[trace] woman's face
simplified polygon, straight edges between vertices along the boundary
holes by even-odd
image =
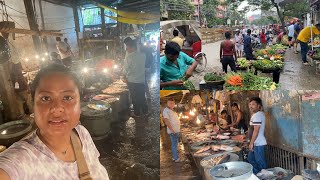
[[[70,76],[60,73],[53,73],[45,76],[41,78],[38,87],[36,88],[34,101],[35,121],[41,132],[48,135],[54,136],[59,135],[63,135],[70,132],[79,122],[80,116],[80,98],[79,91],[75,83]]]

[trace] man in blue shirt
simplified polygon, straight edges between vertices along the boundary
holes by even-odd
[[[177,43],[173,42],[168,42],[165,47],[165,56],[161,57],[160,62],[160,88],[165,90],[184,89],[183,85],[183,81],[181,79],[184,77],[188,78],[192,76],[192,74],[198,63],[198,62],[184,53],[179,51],[181,51],[180,47]]]
[[[247,60],[253,60],[253,51],[251,43],[251,31],[249,28],[247,31],[247,35],[245,35],[244,40],[244,49],[245,55]]]
[[[297,39],[298,36],[301,30],[300,23],[299,25],[299,20],[297,20],[294,26],[294,40],[295,38],[294,46],[294,51],[297,55],[298,54],[297,49],[297,44],[299,43]]]

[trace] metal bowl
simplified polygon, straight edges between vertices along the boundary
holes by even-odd
[[[7,139],[17,137],[26,134],[32,129],[32,125],[31,125],[30,121],[26,120],[16,120],[18,121],[14,121],[10,122],[0,125],[0,139]]]
[[[253,168],[251,164],[245,162],[241,162],[237,161],[239,162],[230,162],[221,164],[214,167],[210,169],[210,173],[211,179],[218,180],[241,180],[248,179],[252,176],[253,172]]]
[[[223,153],[215,154],[211,156],[206,157],[200,161],[200,165],[205,169],[210,169],[214,167],[215,166],[209,166],[205,165],[205,163],[204,162],[209,159],[215,157],[219,157],[225,155],[223,154],[227,154],[231,156],[230,157],[228,161],[229,162],[237,161],[239,160],[239,156],[237,154],[226,152],[228,153]]]
[[[26,120],[16,120],[18,121],[14,121],[10,122],[0,125],[0,145],[3,145],[7,147],[11,146],[14,143],[18,141],[29,133],[32,129],[32,125],[30,121]]]

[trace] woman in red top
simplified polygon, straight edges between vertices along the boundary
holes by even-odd
[[[260,34],[260,38],[263,50],[266,46],[267,42],[266,38],[265,29],[262,29],[262,32]]]
[[[227,69],[228,65],[229,65],[232,71],[236,72],[236,67],[235,60],[237,59],[235,47],[235,43],[229,39],[231,39],[231,34],[230,32],[226,32],[225,34],[226,40],[221,43],[220,50],[220,62],[222,63],[222,67],[224,72],[227,73]]]

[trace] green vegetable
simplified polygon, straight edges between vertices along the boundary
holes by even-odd
[[[267,54],[270,55],[275,55],[276,54],[276,50],[274,49],[269,49],[271,50],[266,50]]]
[[[276,44],[270,47],[273,49],[278,50],[285,50],[286,48],[287,47],[281,44]]]
[[[204,80],[207,81],[222,81],[223,79],[223,77],[215,73],[206,73],[204,77]]]
[[[253,66],[257,69],[266,70],[271,70],[282,69],[284,66],[284,62],[283,62],[280,60],[257,60],[253,62]]]
[[[246,68],[250,66],[250,64],[248,60],[245,59],[247,58],[239,58],[237,61],[237,62],[241,69],[242,68]]]
[[[225,84],[225,88],[228,90],[273,90],[277,88],[277,85],[273,82],[271,78],[265,77],[261,77],[257,76],[252,73],[239,73],[239,74],[243,79],[243,86],[233,86],[227,83]],[[226,77],[229,76],[231,75],[226,75]]]
[[[184,80],[183,86],[188,90],[195,90],[195,88],[193,84],[190,80],[186,80],[185,82]]]

